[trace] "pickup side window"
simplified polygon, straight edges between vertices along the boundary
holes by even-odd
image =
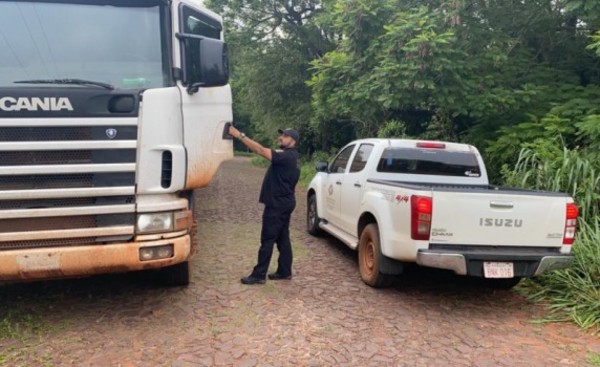
[[[366,165],[368,159],[373,149],[373,144],[362,144],[354,157],[354,158],[350,167],[350,172],[359,172],[363,170]]]
[[[397,148],[386,148],[382,154],[377,167],[377,172],[395,173],[449,176],[472,177],[481,177],[481,171],[475,154],[468,152],[463,152],[449,151],[442,149],[427,149]]]
[[[329,173],[345,173],[348,162],[352,152],[355,146],[351,145],[342,150],[336,157],[329,167]]]

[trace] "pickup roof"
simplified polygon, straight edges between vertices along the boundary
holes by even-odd
[[[449,142],[396,139],[365,139],[351,142],[341,150],[330,163],[317,162],[317,173],[309,185],[307,196],[307,231],[315,236],[326,231],[358,252],[360,273],[364,283],[379,288],[389,284],[390,276],[400,274],[405,263],[415,263],[422,266],[450,270],[457,274],[483,278],[491,286],[509,288],[517,284],[522,277],[534,276],[547,271],[568,267],[572,261],[571,248],[574,242],[578,209],[568,194],[499,187],[489,184],[486,169],[480,153],[474,146]]]

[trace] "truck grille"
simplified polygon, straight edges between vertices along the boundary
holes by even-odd
[[[101,244],[130,239],[134,236],[137,127],[137,118],[122,118],[110,121],[115,125],[108,126],[104,119],[51,119],[36,121],[29,119],[3,121],[0,128],[0,250],[7,249],[63,246],[83,244]],[[28,126],[17,126],[21,123]]]
[[[4,152],[0,151],[0,161],[3,166],[9,166],[32,165],[30,164],[41,165],[72,164],[97,163],[95,164],[106,163],[135,162],[135,150],[123,149],[118,149],[108,152],[95,152],[91,150],[55,151],[40,151],[10,152]]]
[[[42,141],[71,141],[102,140],[108,139],[106,131],[114,127],[111,126],[73,126],[54,127],[44,126],[42,127],[7,127],[0,130],[0,142],[18,142],[29,141],[33,142]],[[125,126],[119,128],[117,134],[110,140],[135,140],[137,137],[137,128],[134,126]]]

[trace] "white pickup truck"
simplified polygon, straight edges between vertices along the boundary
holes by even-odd
[[[517,284],[522,277],[534,276],[547,271],[568,267],[572,261],[571,248],[574,241],[578,210],[572,198],[566,194],[497,187],[489,184],[486,169],[480,153],[474,146],[449,142],[390,139],[365,139],[351,142],[340,151],[330,163],[317,162],[317,173],[310,183],[307,195],[307,231],[316,236],[324,230],[358,252],[360,274],[365,283],[374,287],[389,286],[390,276],[400,274],[405,263],[415,263],[422,266],[450,270],[457,274],[483,278],[490,286],[509,288]]]

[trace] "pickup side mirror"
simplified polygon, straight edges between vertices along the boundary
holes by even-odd
[[[328,163],[324,161],[318,161],[316,164],[316,171],[319,172],[328,172]]]
[[[195,35],[187,34],[177,34],[182,46],[183,82],[186,86],[189,94],[196,93],[201,88],[208,87],[225,86],[228,82],[229,70],[227,45],[221,40]]]

